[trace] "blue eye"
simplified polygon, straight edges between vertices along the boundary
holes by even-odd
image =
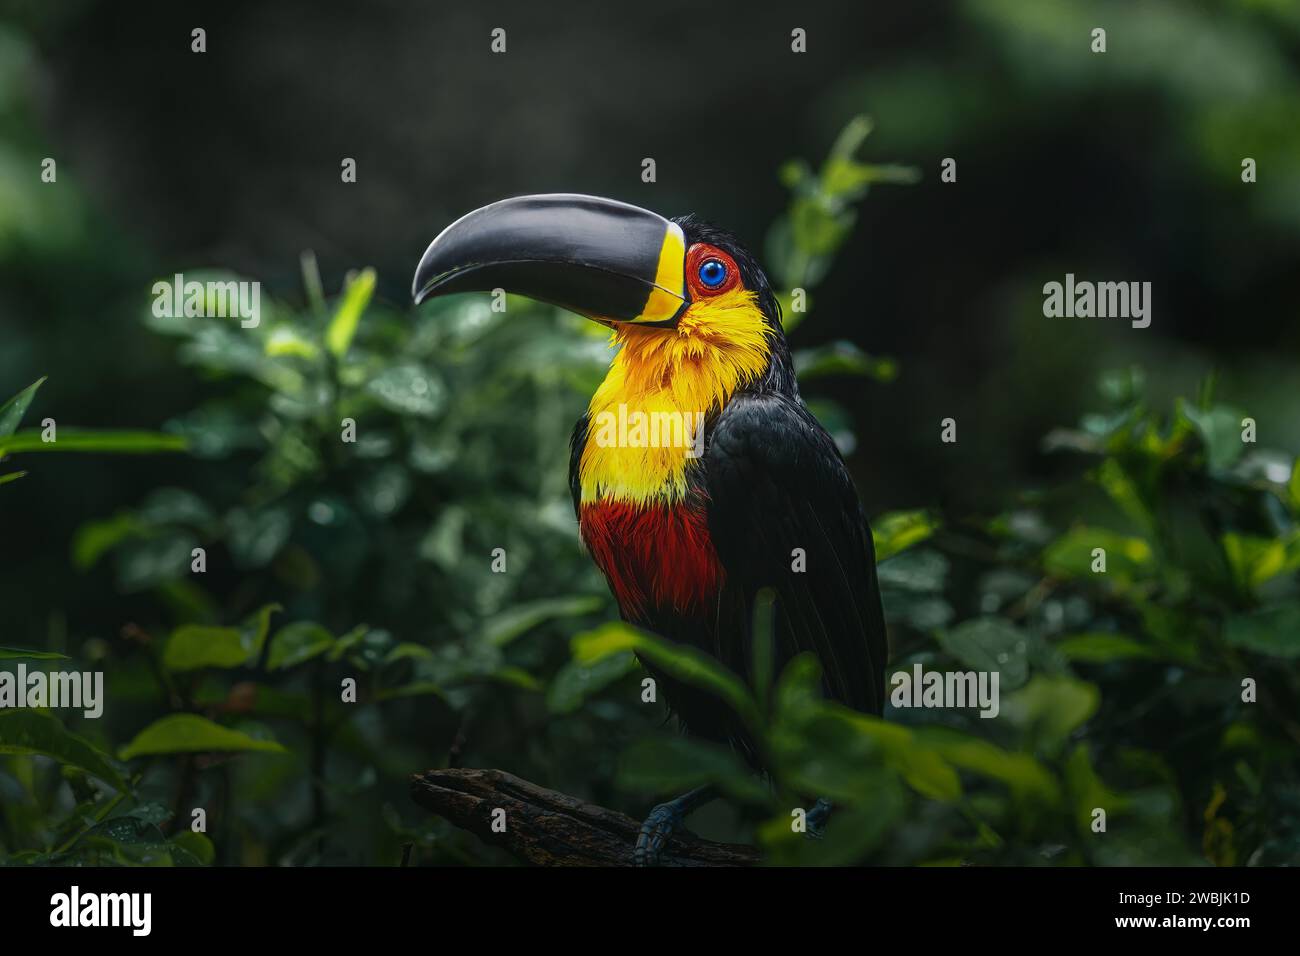
[[[704,286],[711,289],[719,287],[727,280],[728,274],[727,267],[720,259],[710,258],[701,263],[698,270],[699,279]]]

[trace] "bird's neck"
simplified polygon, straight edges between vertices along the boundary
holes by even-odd
[[[580,462],[581,502],[618,501],[642,506],[679,503],[688,495],[688,475],[703,446],[703,425],[719,413],[737,390],[759,379],[768,367],[772,352],[772,328],[764,318],[752,293],[740,289],[692,305],[674,328],[617,327],[613,336],[617,351],[607,375],[589,404],[587,441]]]

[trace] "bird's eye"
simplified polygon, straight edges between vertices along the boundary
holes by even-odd
[[[736,262],[726,251],[706,243],[694,243],[687,251],[685,274],[691,295],[697,298],[705,298],[719,295],[739,286],[741,278]]]
[[[709,258],[700,264],[698,271],[700,282],[709,289],[716,289],[727,280],[728,272],[727,266],[718,258]]]

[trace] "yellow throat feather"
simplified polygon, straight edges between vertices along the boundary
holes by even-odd
[[[740,288],[692,303],[675,328],[615,327],[611,342],[619,347],[608,373],[589,404],[589,424],[625,413],[683,416],[691,428],[701,412],[707,420],[720,411],[737,389],[757,379],[767,367],[771,352],[771,328],[764,319],[753,292]],[[614,500],[640,505],[680,502],[687,492],[688,448],[597,442],[592,424],[580,463],[581,501]]]

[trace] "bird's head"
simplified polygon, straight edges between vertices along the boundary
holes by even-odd
[[[559,306],[611,327],[621,345],[659,355],[664,374],[688,364],[729,381],[723,392],[763,376],[790,377],[778,302],[758,262],[730,234],[688,215],[674,220],[623,202],[577,194],[543,194],[506,199],[472,211],[449,225],[431,243],[417,266],[412,292],[417,304],[433,296],[459,292],[502,290]]]

